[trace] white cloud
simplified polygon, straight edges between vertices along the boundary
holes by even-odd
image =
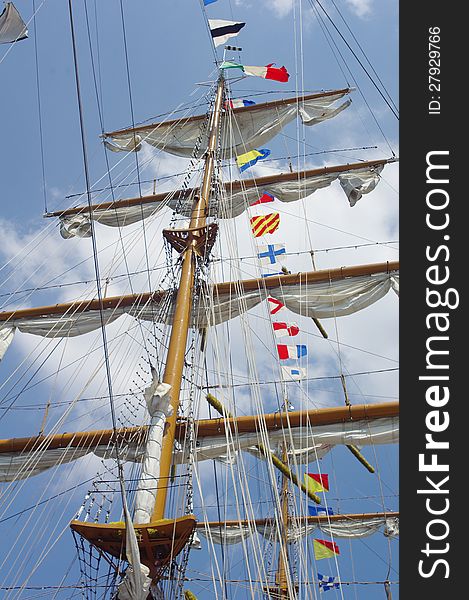
[[[367,17],[371,14],[372,10],[373,0],[346,0],[346,1],[350,8],[352,12],[358,16],[358,17],[363,18]]]
[[[282,18],[291,12],[295,0],[264,0],[264,3],[269,10],[273,9],[274,13],[278,18]],[[235,0],[235,5],[238,6],[248,8],[252,6],[252,2],[248,0]]]
[[[290,13],[293,7],[294,0],[274,0],[268,4],[274,9],[274,11],[279,18],[283,17]]]

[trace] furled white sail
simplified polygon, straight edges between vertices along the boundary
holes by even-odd
[[[125,572],[125,576],[118,586],[117,600],[146,600],[149,594],[152,580],[149,576],[150,570],[147,566],[141,563],[141,558],[137,538],[128,509],[126,500],[124,498],[124,514],[126,529],[126,557],[129,565]]]
[[[342,538],[357,538],[366,537],[373,534],[383,526],[387,528],[390,523],[391,519],[384,518],[382,519],[371,518],[358,521],[332,521],[328,523],[325,521],[318,523],[318,528],[324,533],[333,537]],[[396,519],[392,519],[393,523]]]
[[[299,315],[324,319],[349,315],[364,309],[385,296],[391,288],[397,289],[398,272],[384,273],[347,278],[330,282],[305,282],[294,285],[283,283],[279,277],[279,285],[265,290],[261,284],[253,290],[240,290],[240,284],[233,283],[228,291],[220,292],[216,286],[209,287],[206,294],[201,294],[199,304],[191,319],[191,326],[201,328],[219,324],[234,318],[257,306],[268,294],[282,301],[287,308]],[[70,313],[65,315],[31,317],[20,319],[11,318],[0,327],[0,360],[13,340],[13,334],[16,329],[22,332],[51,338],[72,337],[93,331],[101,327],[101,315],[106,326],[125,314],[143,320],[170,323],[174,309],[174,304],[165,312],[159,309],[165,305],[169,291],[154,297],[154,301],[144,306],[121,307],[109,309]]]
[[[392,417],[369,420],[359,420],[326,425],[320,425],[310,428],[306,434],[304,426],[291,428],[288,439],[298,453],[294,460],[307,464],[323,456],[338,444],[365,446],[369,445],[399,443],[399,417]],[[56,466],[72,462],[88,454],[93,453],[102,458],[115,458],[115,446],[106,444],[89,446],[48,449],[45,440],[43,446],[31,451],[24,451],[0,453],[0,481],[9,481],[28,478]],[[259,442],[258,432],[237,434],[235,438],[229,439],[225,436],[199,436],[194,451],[195,462],[222,458],[227,455],[235,456],[237,451],[253,451]],[[146,449],[133,442],[119,444],[119,453],[123,461],[140,462],[145,461]],[[285,438],[285,432],[281,429],[269,432],[269,450],[274,451],[281,445]],[[175,464],[186,464],[192,460],[188,450],[174,449],[173,460]],[[151,464],[148,469],[154,486],[155,469]],[[157,455],[151,448],[147,454]],[[297,456],[303,457],[301,462]]]
[[[351,90],[343,90],[331,95],[317,95],[313,98],[295,99],[285,104],[271,103],[254,105],[238,111],[229,112],[222,122],[222,130],[220,138],[222,158],[230,158],[261,146],[269,141],[299,114],[304,124],[310,126],[334,117],[350,105],[350,99],[340,104],[337,102]],[[203,131],[204,119],[200,117],[188,117],[173,121],[163,122],[141,128],[106,134],[106,147],[114,151],[139,151],[141,142],[145,142],[164,151],[178,156],[189,157],[193,156],[195,146],[200,148],[198,157],[202,156],[208,143],[208,133]],[[201,141],[197,143],[201,135]]]
[[[265,192],[286,203],[306,198],[318,190],[327,187],[335,180],[339,180],[351,206],[355,205],[362,195],[371,192],[377,185],[384,165],[380,164],[363,169],[350,170],[344,167],[344,170],[318,174],[299,173],[297,179],[284,180],[281,176],[278,182],[270,182],[266,184],[252,185],[248,181],[243,187],[237,182],[227,184],[218,206],[211,205],[208,216],[216,216],[221,219],[234,218],[240,215]],[[192,208],[192,200],[180,200],[177,193],[172,192],[165,195],[158,195],[154,201],[137,205],[116,207],[116,205],[94,209],[92,213],[93,220],[107,226],[122,227],[145,219],[157,213],[166,206],[189,218]],[[82,237],[91,237],[90,217],[86,208],[83,213],[78,213],[60,216],[60,232],[63,238]]]
[[[7,2],[4,10],[0,15],[0,44],[11,43],[24,39],[28,37],[28,33],[26,25],[18,11],[12,2]]]
[[[162,444],[166,419],[172,412],[169,395],[171,387],[169,384],[158,382],[156,370],[152,369],[153,381],[144,393],[148,411],[151,417],[144,454],[141,473],[137,487],[135,501],[134,524],[150,523],[156,497],[157,486],[159,477]]]
[[[367,169],[351,172],[351,171],[339,174],[339,180],[342,187],[347,196],[351,207],[353,207],[363,195],[368,193],[374,190],[379,181],[379,175],[382,169],[382,167],[378,169]]]
[[[287,531],[287,543],[294,543],[311,534],[317,529],[329,535],[339,538],[361,538],[370,536],[384,527],[384,536],[388,527],[398,528],[398,519],[385,517],[370,517],[372,518],[334,520],[329,522],[325,521],[319,522],[307,522],[303,519],[293,519]],[[216,525],[210,526],[206,524],[206,529],[200,529],[200,533],[217,544],[237,544],[257,533],[261,535],[270,541],[278,541],[279,535],[278,526],[275,522],[258,524],[254,522],[249,525],[244,523],[237,525]]]

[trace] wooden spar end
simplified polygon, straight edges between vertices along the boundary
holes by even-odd
[[[194,515],[187,515],[176,519],[165,519],[157,520],[147,524],[134,525],[139,547],[141,562],[150,569],[150,575],[154,581],[158,580],[163,570],[183,549],[188,542],[196,525],[196,519]],[[126,529],[124,523],[104,524],[83,522],[74,520],[70,524],[71,529],[80,535],[95,547],[116,558],[125,557]]]

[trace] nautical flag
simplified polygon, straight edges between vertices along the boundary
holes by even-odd
[[[267,158],[271,154],[270,150],[266,149],[262,149],[258,150],[253,150],[236,157],[237,164],[241,172],[256,164],[260,160]]]
[[[233,108],[231,109],[254,105],[256,104],[254,101],[242,99],[234,99],[230,100],[225,101],[225,108]]]
[[[339,587],[339,581],[337,577],[329,576],[325,576],[321,574],[318,572],[319,585],[320,589],[320,590],[327,591],[335,588],[338,589]]]
[[[222,20],[215,20],[209,19],[208,22],[211,33],[215,46],[223,45],[229,38],[237,36],[240,31],[245,25],[247,23],[241,22],[237,22]]]
[[[293,381],[298,381],[306,377],[306,369],[302,368],[294,367],[295,368],[290,367],[286,367],[282,366],[282,378],[286,381],[295,380]]]
[[[306,345],[294,345],[294,346],[283,344],[277,344],[277,349],[278,355],[281,360],[290,359],[297,359],[307,355],[307,349]]]
[[[250,221],[253,235],[256,237],[260,237],[266,234],[270,234],[274,232],[278,229],[280,222],[280,217],[279,213],[269,213],[271,214],[255,216],[251,218]]]
[[[220,66],[221,69],[238,68],[242,70],[247,75],[256,76],[281,82],[287,82],[289,78],[289,74],[284,66],[277,68],[273,67],[274,62],[264,66],[251,66],[243,65],[229,61],[224,61]]]
[[[339,547],[333,542],[326,540],[317,539],[313,539],[313,544],[315,559],[318,560],[326,558],[330,558],[336,555],[340,555]]]
[[[215,2],[218,0],[204,0],[204,4],[205,6]]]
[[[270,244],[259,246],[258,258],[260,259],[261,263],[271,265],[277,263],[277,257],[281,256],[286,254],[285,245],[283,244]]]
[[[332,515],[334,514],[333,509],[315,505],[309,505],[308,509],[309,511],[309,515],[311,516]]]
[[[306,473],[304,475],[305,485],[312,493],[318,492],[329,491],[329,487],[328,474]]]
[[[281,302],[275,298],[271,297],[268,297],[267,300],[269,302],[270,314],[273,315],[280,311],[283,308],[285,308],[285,305]]]
[[[298,335],[299,331],[299,328],[296,323],[277,322],[273,322],[273,327],[274,333],[276,337],[285,337],[289,336],[292,337]]]
[[[258,200],[250,205],[251,207],[257,205],[265,203],[273,202],[275,200],[274,196],[266,192],[258,199]]]

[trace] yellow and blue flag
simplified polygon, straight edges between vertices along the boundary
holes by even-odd
[[[236,157],[237,164],[241,172],[256,164],[260,160],[267,158],[271,154],[270,150],[266,149],[262,149],[258,150],[253,150]]]

